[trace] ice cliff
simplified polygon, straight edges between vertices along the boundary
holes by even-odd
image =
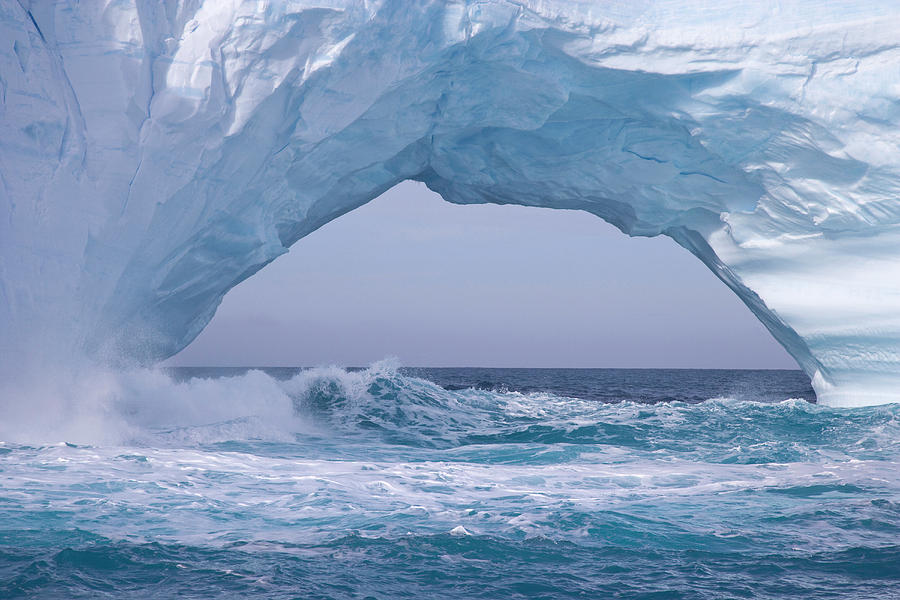
[[[0,0],[0,348],[7,370],[34,356],[85,354],[102,361],[147,363],[172,355],[191,341],[208,322],[224,294],[310,232],[407,179],[420,180],[452,203],[503,203],[585,210],[609,221],[629,235],[669,235],[699,258],[740,297],[811,376],[822,402],[873,403],[900,400],[900,17],[895,0],[693,1],[689,0],[567,1],[220,0]]]

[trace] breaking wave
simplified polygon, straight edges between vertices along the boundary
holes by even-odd
[[[531,444],[607,445],[650,452],[685,453],[693,458],[721,462],[762,462],[799,460],[825,453],[861,458],[893,452],[900,437],[897,405],[857,409],[826,408],[798,398],[752,400],[721,395],[701,401],[634,400],[624,385],[618,394],[630,399],[615,402],[591,400],[543,391],[518,391],[505,383],[441,384],[410,374],[388,359],[361,370],[326,367],[296,370],[283,377],[260,370],[211,370],[219,375],[197,376],[160,369],[94,373],[67,387],[62,383],[33,390],[26,402],[8,404],[0,431],[3,441],[25,443],[62,442],[92,445],[178,446],[240,441],[303,443],[332,439],[361,444],[379,443],[420,448],[447,449],[478,445]],[[688,397],[698,399],[696,389]]]

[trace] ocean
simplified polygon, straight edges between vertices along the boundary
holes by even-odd
[[[0,598],[192,598],[413,599],[609,598],[650,599],[796,598],[900,598],[900,405],[843,409],[818,406],[806,375],[798,371],[565,369],[406,369],[384,361],[365,369],[173,369],[136,373],[108,388],[104,401],[69,419],[74,427],[58,439],[29,440],[29,431],[14,430],[0,446]]]

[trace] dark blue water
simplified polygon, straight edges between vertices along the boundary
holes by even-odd
[[[268,370],[191,369],[126,374],[103,386],[103,397],[52,441],[27,431],[0,446],[0,597],[71,598],[200,598],[221,597],[320,598],[900,598],[900,408],[896,405],[842,410],[816,405],[807,378],[795,371],[396,369],[382,363],[369,369]]]

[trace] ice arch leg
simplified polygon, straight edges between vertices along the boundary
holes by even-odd
[[[404,179],[420,179],[452,203],[492,202],[586,210],[632,235],[671,235],[730,286],[809,373],[821,399],[835,404],[900,400],[900,139],[891,66],[900,60],[893,41],[900,19],[890,1],[823,15],[814,1],[781,2],[777,19],[766,3],[739,3],[701,10],[678,1],[585,8],[574,2],[337,2],[321,5],[245,2],[79,3],[0,1],[0,275],[0,343],[6,356],[79,352],[107,362],[152,362],[175,353],[200,333],[225,293],[323,224],[363,204]]]

